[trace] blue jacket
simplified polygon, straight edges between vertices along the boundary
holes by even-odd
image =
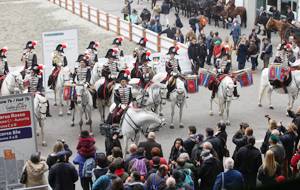
[[[236,24],[235,27],[233,24],[231,30],[231,34],[233,38],[238,39],[240,37],[241,33],[241,31],[240,24]]]
[[[73,164],[78,165],[79,165],[79,170],[78,168],[79,172],[79,177],[82,178],[82,172],[83,166],[86,160],[87,159],[79,154],[77,154],[74,159],[73,162]]]
[[[107,188],[111,185],[113,179],[119,178],[119,177],[113,174],[109,173],[105,175],[104,175],[99,178],[93,183],[92,190],[104,190],[109,189],[111,188]]]
[[[237,60],[238,62],[242,61],[240,62],[246,61],[248,49],[246,45],[244,44],[240,44],[237,51],[238,52],[237,56]]]
[[[237,170],[230,170],[226,172],[224,172],[224,182],[223,183],[224,189],[228,190],[243,189],[244,180],[242,174]],[[221,190],[222,188],[222,174],[223,172],[221,172],[216,178],[215,183],[213,187],[213,190]]]

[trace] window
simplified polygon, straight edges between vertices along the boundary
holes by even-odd
[[[259,7],[264,7],[265,9],[266,5],[266,0],[257,0],[257,2],[256,6],[257,4],[256,8],[259,9],[261,8]]]

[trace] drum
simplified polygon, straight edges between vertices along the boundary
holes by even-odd
[[[210,83],[210,81],[214,80],[214,76],[211,74],[207,72],[202,72],[199,74],[198,83],[199,86],[203,86],[207,88]]]
[[[64,85],[63,93],[63,97],[65,101],[72,100],[76,99],[76,93],[75,86],[73,85]]]
[[[253,85],[253,77],[252,72],[251,70],[247,70],[243,72],[242,72],[239,74],[238,74],[236,78],[239,82],[242,88],[243,87],[247,87]]]
[[[197,75],[189,75],[185,77],[186,81],[187,91],[189,93],[194,93],[198,92],[199,88],[198,87],[198,79]]]

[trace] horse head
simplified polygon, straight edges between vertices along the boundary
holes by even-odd
[[[47,104],[47,99],[43,96],[39,94],[35,94],[35,98],[34,100],[35,106],[35,110],[36,114],[39,118],[40,119],[44,120],[45,118],[46,120]]]
[[[21,73],[19,72],[11,72],[11,75],[13,79],[14,80],[10,82],[14,83],[14,92],[15,91],[21,91],[21,93],[24,89],[23,79]],[[13,84],[9,84],[9,85],[13,85]]]
[[[222,86],[224,99],[226,99],[227,100],[232,98],[233,97],[233,93],[234,89],[236,86],[233,81],[228,75],[226,78],[225,77],[221,83],[223,82],[224,83],[220,86]]]
[[[266,28],[269,30],[274,29],[276,24],[275,19],[272,17],[270,17],[266,25]]]
[[[77,104],[84,104],[87,100],[86,96],[87,96],[88,91],[87,87],[88,88],[87,84],[76,84],[75,90],[76,92]]]

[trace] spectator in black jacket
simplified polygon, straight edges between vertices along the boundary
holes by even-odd
[[[182,22],[178,13],[175,13],[176,18],[175,23],[176,27],[181,29],[183,26]]]
[[[150,132],[147,137],[147,141],[141,142],[140,142],[138,146],[139,148],[142,147],[145,149],[145,157],[149,160],[153,159],[152,158],[151,153],[152,148],[156,147],[160,149],[161,151],[161,155],[159,156],[163,156],[161,145],[162,144],[157,143],[155,140],[155,134],[154,132]]]
[[[168,14],[169,16],[170,9],[170,5],[167,0],[164,0],[161,7],[161,17],[162,21],[161,22],[163,26],[169,25]]]
[[[184,43],[184,37],[180,29],[178,28],[177,27],[176,32],[174,38],[177,42]]]
[[[221,140],[223,149],[223,155],[227,157],[229,156],[229,152],[227,148],[227,135],[228,137],[226,130],[226,124],[223,122],[218,122],[217,127],[217,132],[215,133],[215,137],[217,137]]]
[[[300,109],[298,109],[298,110],[295,114],[293,111],[289,110],[287,110],[288,114],[291,118],[293,118],[292,122],[296,125],[297,129],[297,132],[298,136],[296,137],[295,144],[295,151],[297,148],[297,146],[299,142],[300,136]]]
[[[194,146],[197,142],[197,137],[196,133],[197,131],[195,126],[189,126],[188,129],[188,133],[189,137],[183,142],[183,146],[191,158],[192,151]]]
[[[191,62],[192,68],[192,70],[194,74],[198,74],[198,71],[200,67],[201,63],[202,62],[200,57],[202,52],[201,53],[201,48],[199,43],[197,43],[197,39],[195,38],[193,38],[188,48],[188,56]]]
[[[262,158],[259,149],[254,146],[255,144],[255,138],[253,137],[249,137],[248,140],[248,144],[244,146],[239,149],[236,155],[235,164],[235,168],[240,171],[243,175],[246,185],[247,189],[254,189],[256,186],[256,182],[257,174],[258,170],[262,163]]]
[[[168,38],[173,39],[174,39],[176,31],[176,27],[171,27],[168,25],[167,24],[167,28],[159,33],[159,35],[161,35],[165,33],[166,33]]]
[[[291,9],[292,8],[288,7],[287,12],[286,18],[289,23],[293,23],[291,22],[295,19],[294,14]]]
[[[142,20],[142,22],[144,22],[148,23],[149,22],[151,18],[151,14],[149,10],[146,8],[144,8],[141,13],[140,16],[140,17]]]
[[[213,148],[216,152],[221,163],[223,162],[224,150],[223,142],[222,142],[221,138],[219,138],[215,136],[214,135],[214,130],[211,128],[206,128],[206,137],[205,142],[210,142],[212,144]]]
[[[240,138],[236,136],[234,136],[232,140],[233,142],[236,146],[235,150],[232,157],[233,157],[234,161],[235,160],[236,154],[240,148],[248,144],[248,138],[252,136],[253,134],[253,129],[249,127],[248,126],[245,130],[245,134]]]
[[[281,15],[279,11],[278,11],[276,6],[272,6],[270,9],[271,14],[272,12],[272,17],[277,20],[280,20]]]
[[[50,185],[53,190],[75,190],[75,183],[78,179],[78,174],[75,168],[71,163],[67,163],[66,160],[66,154],[69,152],[64,151],[57,153],[58,161],[58,162],[52,166],[49,172],[48,180]]]

